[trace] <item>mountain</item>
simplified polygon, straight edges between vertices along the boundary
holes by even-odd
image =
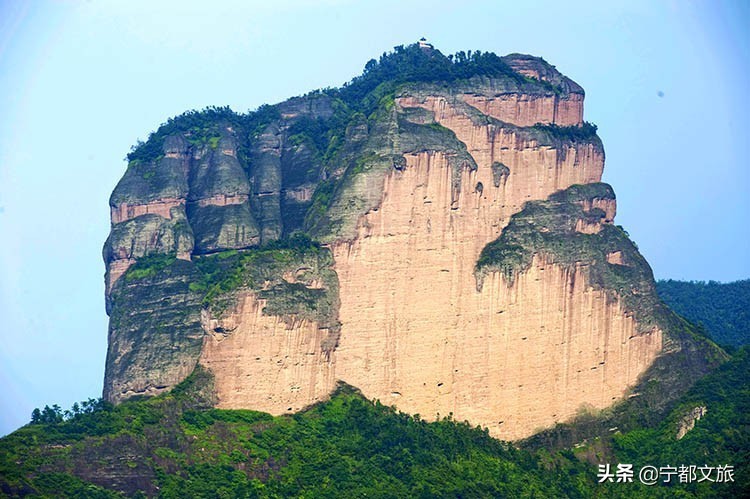
[[[583,120],[583,89],[539,57],[471,52],[445,56],[424,42],[395,50],[367,63],[363,74],[340,88],[318,91],[242,115],[223,107],[188,112],[170,120],[129,152],[127,169],[111,196],[111,231],[104,248],[107,311],[110,317],[104,396],[64,410],[55,405],[33,412],[31,423],[0,440],[0,493],[6,496],[83,497],[740,497],[750,488],[749,368],[747,346],[728,354],[660,300],[650,267],[622,228],[614,224],[616,201],[613,188],[601,182],[605,154],[595,126]],[[600,466],[631,463],[636,471],[648,466],[731,467],[733,480],[670,482],[656,486],[601,480]],[[729,311],[721,320],[734,323],[741,314]]]
[[[691,321],[703,325],[712,339],[719,344],[737,347],[750,343],[750,279],[727,283],[695,281],[679,281],[670,279],[657,281],[657,290],[661,299],[676,312]]]
[[[104,248],[109,329],[104,396],[111,403],[168,392],[200,366],[212,374],[211,404],[222,409],[253,409],[276,415],[294,413],[329,397],[340,381],[358,388],[365,397],[432,420],[449,415],[489,429],[490,435],[512,441],[627,399],[658,415],[697,379],[727,358],[724,353],[658,300],[651,269],[623,229],[613,224],[617,204],[611,187],[601,182],[605,151],[593,125],[583,121],[584,90],[540,57],[463,52],[447,57],[429,46],[411,45],[368,62],[362,75],[341,88],[318,91],[242,115],[220,107],[173,117],[128,154],[129,164],[110,199],[112,228]]]

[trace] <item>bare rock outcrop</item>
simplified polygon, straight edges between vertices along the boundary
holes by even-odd
[[[450,415],[488,428],[492,435],[515,440],[572,418],[583,409],[603,409],[631,396],[633,387],[663,372],[662,368],[708,370],[707,346],[694,338],[656,296],[651,269],[621,228],[614,225],[616,202],[612,188],[601,182],[605,156],[594,126],[583,121],[584,90],[541,58],[521,55],[461,54],[454,59],[415,46],[397,49],[340,89],[319,91],[241,116],[221,107],[187,114],[169,121],[131,153],[129,166],[110,199],[112,229],[104,250],[110,325],[104,397],[116,403],[136,394],[156,394],[170,389],[200,364],[213,373],[216,405],[225,408],[251,408],[277,414],[295,412],[328,396],[340,380],[359,388],[364,395],[429,419]]]
[[[707,408],[704,406],[696,406],[689,411],[678,423],[676,438],[678,440],[682,439],[686,434],[694,428],[697,421],[707,414]]]

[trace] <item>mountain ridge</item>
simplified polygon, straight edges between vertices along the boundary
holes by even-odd
[[[717,343],[728,348],[736,348],[750,342],[750,316],[747,312],[750,308],[750,279],[724,283],[713,281],[684,281],[668,279],[656,281],[657,289],[661,298],[676,312],[690,320],[705,327],[709,336]]]

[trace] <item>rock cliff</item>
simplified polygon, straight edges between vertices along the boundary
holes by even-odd
[[[409,45],[368,63],[363,74],[339,89],[316,92],[240,116],[223,107],[188,113],[169,121],[131,152],[127,170],[110,198],[112,229],[104,249],[110,328],[104,395],[115,403],[137,394],[156,394],[172,388],[199,364],[213,372],[217,407],[251,408],[277,414],[297,411],[330,395],[339,379],[362,390],[364,395],[427,418],[449,416],[487,427],[494,436],[516,440],[587,411],[604,408],[634,395],[633,387],[654,378],[660,359],[677,359],[669,369],[700,374],[711,367],[712,346],[690,334],[656,296],[650,268],[622,229],[614,225],[615,195],[601,180],[605,154],[595,126],[583,121],[583,89],[540,58],[516,54],[503,57],[478,52],[447,57],[432,49]]]

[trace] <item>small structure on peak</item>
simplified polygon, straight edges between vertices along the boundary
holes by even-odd
[[[418,42],[418,44],[419,48],[426,49],[434,49],[433,45],[429,43],[425,37],[422,37]]]

